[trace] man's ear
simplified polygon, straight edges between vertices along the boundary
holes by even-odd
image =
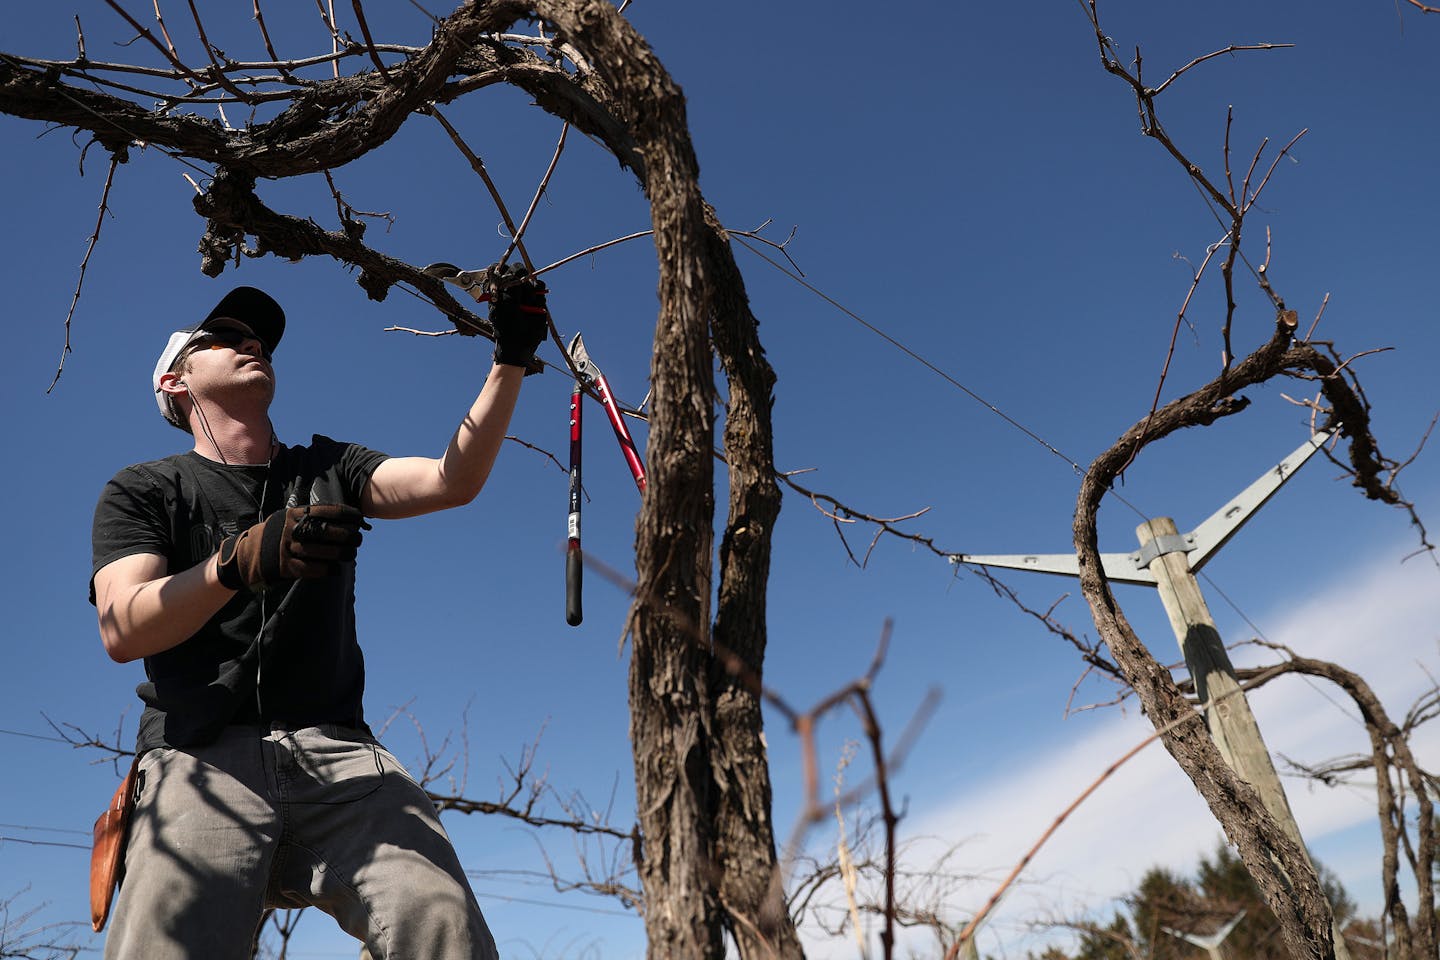
[[[159,382],[159,392],[170,394],[173,398],[182,395],[188,395],[188,387],[179,373],[172,371],[161,374]]]

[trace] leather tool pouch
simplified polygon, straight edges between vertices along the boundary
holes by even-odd
[[[102,930],[108,918],[114,892],[117,887],[123,867],[125,847],[130,820],[137,798],[137,758],[112,798],[108,807],[95,822],[90,873],[90,898],[92,926],[96,932]]]

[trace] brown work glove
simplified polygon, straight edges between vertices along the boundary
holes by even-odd
[[[331,576],[339,573],[342,565],[353,560],[362,539],[361,528],[370,529],[357,508],[341,505],[316,504],[279,510],[247,529],[222,541],[217,557],[217,573],[222,584],[234,591],[246,587],[258,592],[284,581]]]

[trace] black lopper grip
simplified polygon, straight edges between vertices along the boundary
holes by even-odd
[[[566,623],[571,626],[579,626],[583,618],[582,601],[583,559],[582,553],[578,546],[568,550],[566,560]]]

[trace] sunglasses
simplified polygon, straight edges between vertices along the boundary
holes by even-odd
[[[206,348],[219,349],[226,347],[235,349],[247,341],[253,341],[259,344],[261,355],[267,362],[271,360],[271,351],[257,335],[234,328],[221,327],[207,330],[192,340],[187,353]]]

